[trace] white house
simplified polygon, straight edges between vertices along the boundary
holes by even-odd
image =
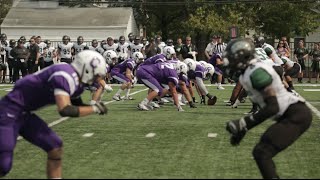
[[[42,39],[49,39],[53,41],[61,41],[62,36],[66,35],[70,36],[71,40],[75,41],[78,36],[83,36],[86,41],[90,41],[93,39],[104,40],[110,36],[116,38],[122,35],[126,37],[131,32],[139,36],[139,31],[137,27],[135,19],[133,15],[133,9],[128,7],[114,8],[99,8],[95,7],[91,8],[72,8],[60,7],[54,2],[29,2],[23,1],[16,4],[9,12],[1,25],[1,32],[6,33],[9,39],[19,39],[23,34],[27,39],[34,35],[38,35],[42,37]]]

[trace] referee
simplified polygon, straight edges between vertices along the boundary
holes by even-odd
[[[215,46],[213,48],[213,53],[216,54],[221,54],[225,51],[227,44],[222,42],[222,38],[219,34],[217,37],[217,42]]]

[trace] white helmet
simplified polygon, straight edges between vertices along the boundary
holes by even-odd
[[[138,64],[144,61],[144,57],[142,53],[140,52],[134,52],[133,54],[133,58],[136,64]]]
[[[206,67],[207,62],[203,61],[199,61],[200,64],[204,67]]]
[[[182,73],[186,75],[187,75],[188,70],[188,66],[184,63],[180,61],[179,60],[176,64],[176,70],[178,75]]]
[[[80,52],[76,55],[74,60],[71,64],[75,70],[78,74],[81,82],[87,84],[92,85],[95,80],[95,77],[99,76],[103,77],[106,76],[106,64],[105,60],[102,55],[95,51],[90,50],[87,50]]]
[[[210,74],[212,77],[215,71],[214,66],[212,64],[208,63],[207,62],[205,66],[206,72],[206,74]]]
[[[167,47],[164,47],[163,51],[163,55],[168,59],[166,60],[172,59],[173,55],[176,54],[176,53],[173,47],[169,46],[165,46]]]
[[[117,55],[115,51],[111,50],[108,50],[103,53],[103,57],[105,58],[107,63],[110,64],[115,64],[117,61],[118,56]]]
[[[196,63],[193,59],[187,58],[183,61],[187,66],[188,68],[188,70],[192,70],[195,71],[196,67]]]

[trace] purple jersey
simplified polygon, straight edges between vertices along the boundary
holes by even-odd
[[[123,63],[117,64],[117,65],[113,67],[111,71],[114,73],[118,73],[122,74],[126,72],[127,68],[129,68],[132,72],[136,66],[136,64],[134,60],[133,59],[129,59],[122,62]]]
[[[168,63],[156,63],[158,64],[146,65],[141,65],[137,71],[139,71],[139,69],[143,70],[144,72],[149,74],[154,78],[160,83],[163,84],[167,84],[170,82],[174,83],[174,85],[177,85],[178,83],[178,77],[177,73],[172,64]]]
[[[196,77],[203,78],[205,78],[205,74],[206,70],[205,69],[202,65],[198,64],[197,63],[195,71],[196,75]]]
[[[209,63],[212,64],[214,66],[218,65],[217,64],[216,62],[218,58],[221,59],[222,59],[221,54],[215,54],[210,58]]]
[[[17,104],[23,109],[27,111],[33,111],[38,109],[46,105],[53,104],[55,103],[55,94],[59,94],[68,95],[71,97],[76,97],[80,96],[84,89],[83,86],[79,82],[78,76],[76,72],[71,65],[63,63],[59,64],[56,64],[30,75],[26,76],[22,79],[18,81],[15,85],[13,89],[6,97],[8,99],[13,102]]]
[[[144,61],[143,65],[147,65],[159,63],[159,62],[162,63],[166,61],[166,57],[162,54],[158,54],[149,58]]]

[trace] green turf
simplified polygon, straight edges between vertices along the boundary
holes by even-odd
[[[232,147],[229,143],[229,135],[225,130],[226,121],[242,117],[244,112],[249,111],[251,106],[248,101],[235,109],[225,106],[224,100],[228,100],[233,87],[228,87],[224,90],[217,91],[215,87],[208,87],[210,92],[218,96],[218,104],[212,107],[197,104],[198,109],[191,109],[185,105],[185,112],[177,112],[175,107],[170,103],[155,111],[149,112],[137,111],[136,106],[146,95],[145,91],[132,96],[137,100],[116,102],[109,104],[109,114],[105,116],[94,115],[76,119],[70,119],[53,127],[54,131],[58,133],[64,142],[63,173],[63,178],[204,178],[261,178],[260,174],[251,154],[253,148],[266,128],[274,122],[270,120],[251,130],[246,136],[240,146]],[[314,116],[312,126],[298,141],[274,158],[279,174],[281,178],[320,178],[320,151],[319,118]],[[13,169],[6,178],[45,178],[46,154],[23,139],[17,143],[14,155]],[[54,105],[40,110],[37,114],[50,123],[60,118]],[[296,87],[297,91],[316,107],[320,109],[320,104],[315,102],[320,101],[319,92],[304,92],[305,87]],[[207,138],[208,133],[218,133],[217,138]],[[94,133],[93,137],[85,138],[81,136],[86,133]],[[152,138],[146,138],[145,135],[152,132],[157,135]],[[110,101],[112,94],[104,96],[104,101]],[[89,101],[89,93],[84,93],[84,100]],[[143,89],[145,87],[136,87],[132,92]],[[7,92],[0,91],[1,96]],[[306,87],[309,89],[318,87]]]

